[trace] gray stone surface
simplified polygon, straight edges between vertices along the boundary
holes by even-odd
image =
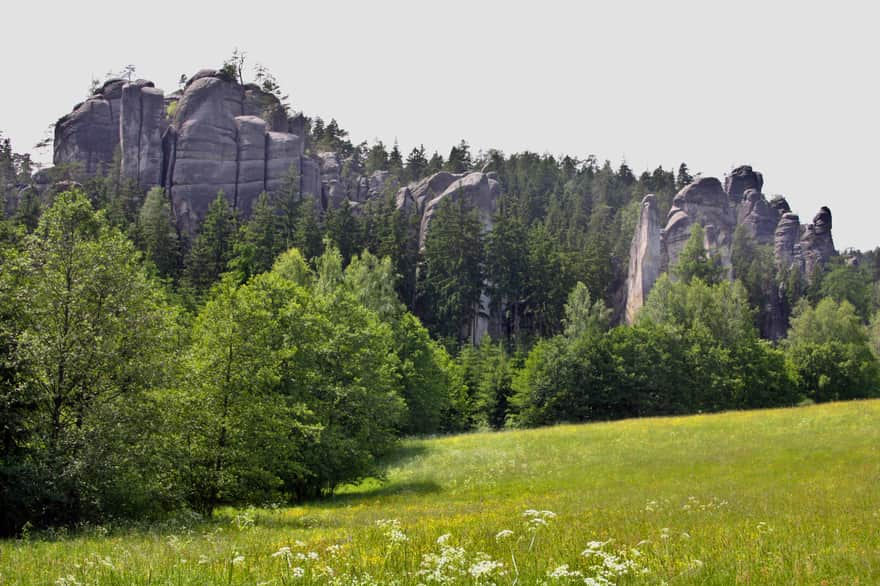
[[[726,179],[724,189],[715,178],[699,178],[675,195],[664,229],[658,231],[652,200],[645,200],[632,242],[626,286],[626,320],[631,321],[645,300],[658,272],[668,271],[674,265],[690,234],[693,223],[700,223],[706,231],[705,246],[714,254],[719,255],[728,275],[732,276],[730,257],[733,233],[738,225],[744,225],[760,244],[772,245],[777,265],[782,269],[798,269],[809,278],[815,269],[836,254],[831,233],[831,212],[824,206],[808,227],[801,226],[798,215],[791,213],[789,203],[782,196],[776,196],[768,202],[760,190],[763,183],[763,175],[746,166],[736,168]],[[784,306],[784,291],[770,298],[765,324],[761,324],[762,333],[770,337],[782,336],[787,326],[787,310]],[[403,199],[411,198],[411,194],[405,193]]]
[[[725,178],[724,190],[728,195],[731,201],[735,203],[743,200],[747,191],[753,189],[760,193],[763,186],[763,179],[762,174],[753,170],[751,166],[745,165],[736,168],[729,174]]]
[[[683,247],[689,237],[692,224],[697,223],[707,229],[711,226],[716,231],[713,240],[713,253],[718,253],[725,268],[730,268],[730,246],[736,223],[734,209],[729,204],[729,200],[718,179],[709,177],[701,177],[682,189],[673,199],[673,207],[670,211],[664,232],[666,260],[664,264],[667,268],[674,266]]]
[[[165,116],[165,101],[163,92],[153,87],[152,83],[141,80],[137,83],[123,85],[121,96],[121,119],[119,129],[120,139],[122,174],[136,182],[139,187],[146,189],[162,183],[163,152],[162,143],[163,124]]]
[[[816,268],[824,264],[837,254],[834,246],[831,232],[832,226],[832,216],[829,208],[823,206],[813,219],[813,223],[807,226],[801,238],[800,246],[804,261],[804,270],[807,277],[811,279]]]
[[[780,219],[775,230],[774,245],[774,253],[777,264],[782,268],[788,269],[794,266],[802,270],[799,245],[797,251],[795,248],[798,244],[800,239],[801,227],[798,215],[790,212],[784,214]]]
[[[763,194],[755,189],[750,188],[745,191],[743,199],[738,208],[738,224],[745,226],[751,235],[760,245],[772,245],[774,241],[775,230],[780,218],[779,212],[769,204]]]
[[[112,162],[115,151],[119,143],[119,127],[114,122],[111,101],[97,94],[76,107],[74,111],[61,118],[55,125],[53,161],[55,165],[80,164],[86,174],[91,175],[103,170]]]
[[[661,273],[662,260],[661,255],[661,228],[659,220],[659,213],[655,196],[649,193],[642,201],[639,219],[630,250],[625,319],[630,324],[634,322],[638,309],[643,306],[648,294]]]
[[[432,220],[439,205],[446,200],[455,201],[462,198],[468,200],[478,211],[481,223],[486,231],[492,230],[492,217],[495,211],[498,198],[501,194],[501,187],[498,181],[489,178],[485,173],[477,172],[455,175],[443,172],[436,174],[427,180],[427,185],[437,187],[446,183],[446,188],[437,196],[429,200],[425,200],[431,188],[422,191],[423,195],[420,200],[424,203],[420,226],[419,247],[423,247]],[[420,199],[417,195],[416,199],[417,203]],[[430,180],[436,178],[434,182]]]

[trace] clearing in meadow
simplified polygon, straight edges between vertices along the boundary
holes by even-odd
[[[303,506],[220,511],[212,521],[182,518],[146,529],[95,527],[70,535],[39,535],[16,541],[0,541],[0,584],[569,584],[880,584],[880,401],[863,401],[788,409],[627,421],[405,441],[384,482],[372,480],[344,490],[331,499]]]

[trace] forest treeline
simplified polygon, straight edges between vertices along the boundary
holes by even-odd
[[[0,530],[11,535],[25,526],[41,527],[164,515],[186,508],[207,514],[220,505],[296,501],[317,497],[377,472],[377,464],[401,436],[774,406],[878,395],[878,253],[862,253],[857,264],[836,260],[812,277],[777,272],[771,253],[739,230],[734,240],[732,283],[705,252],[699,225],[674,268],[655,285],[634,326],[613,325],[639,202],[650,191],[667,210],[676,191],[691,180],[686,166],[636,175],[626,166],[525,153],[506,156],[496,151],[474,156],[463,141],[445,158],[416,149],[404,159],[396,147],[352,145],[336,124],[311,123],[310,148],[347,153],[352,172],[387,169],[401,182],[421,179],[436,170],[492,169],[506,188],[490,233],[483,233],[476,211],[463,199],[440,206],[421,251],[412,217],[397,209],[392,192],[356,210],[346,204],[322,214],[310,199],[299,196],[295,175],[279,192],[261,194],[248,220],[238,218],[220,193],[193,237],[178,233],[163,189],[142,193],[110,167],[105,174],[85,178],[75,168],[55,169],[57,186],[42,194],[24,188],[31,181],[29,161],[0,140],[0,195],[22,194],[0,227]],[[784,284],[792,316],[788,338],[777,344],[761,339],[759,330],[769,290]],[[461,334],[487,285],[502,324],[500,336],[473,347]]]

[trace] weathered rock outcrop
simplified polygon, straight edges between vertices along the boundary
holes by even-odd
[[[502,187],[494,173],[476,172],[456,174],[443,171],[436,173],[420,181],[401,188],[397,193],[396,200],[397,208],[417,216],[420,220],[418,238],[420,248],[424,246],[433,219],[440,205],[445,201],[467,200],[478,212],[480,220],[485,231],[491,230],[493,216],[497,208],[498,201],[502,193]],[[474,323],[468,325],[465,334],[472,342],[477,343],[488,333],[494,336],[499,334],[498,323],[490,313],[490,299],[484,289]]]
[[[774,254],[776,261],[779,266],[787,269],[796,264],[800,265],[801,255],[799,242],[801,231],[799,216],[796,214],[788,212],[783,214],[780,219],[775,230],[774,243]]]
[[[123,175],[133,179],[142,189],[161,184],[163,157],[162,136],[165,113],[165,101],[163,92],[155,88],[152,82],[139,81],[122,86],[119,135],[122,158],[121,169]]]
[[[56,123],[54,138],[54,161],[55,165],[68,164],[81,164],[85,173],[91,175],[105,170],[111,164],[120,141],[120,127],[122,92],[125,81],[114,79],[108,81],[84,102],[76,105],[71,113],[63,117]]]
[[[753,189],[759,193],[761,192],[763,185],[763,177],[761,173],[754,171],[751,166],[746,165],[738,167],[725,177],[724,191],[727,193],[731,201],[736,203],[744,199],[745,195],[748,190]]]
[[[255,199],[263,191],[277,191],[298,178],[300,193],[320,198],[323,193],[318,164],[304,157],[305,146],[302,136],[291,132],[291,128],[304,129],[304,118],[299,116],[289,120],[278,99],[253,84],[241,85],[225,78],[215,70],[201,70],[188,80],[183,91],[166,96],[149,81],[110,80],[56,124],[54,158],[55,165],[72,163],[81,165],[86,176],[106,172],[119,152],[119,172],[145,190],[154,186],[163,186],[170,197],[179,227],[185,232],[193,232],[218,192],[222,191],[242,216],[247,217]]]
[[[808,278],[812,277],[817,267],[823,264],[832,256],[836,255],[831,232],[832,226],[832,218],[830,208],[823,206],[813,219],[813,223],[806,227],[802,236],[800,246],[803,262],[804,273]]]
[[[424,245],[430,224],[440,204],[447,200],[455,201],[459,199],[467,199],[478,211],[482,225],[486,231],[491,230],[493,217],[497,200],[501,193],[501,187],[497,180],[482,172],[461,174],[439,173],[427,179],[416,186],[416,190],[419,194],[415,200],[422,209],[420,226],[419,241],[420,247]],[[440,191],[439,195],[432,196],[434,188]],[[423,182],[429,189],[419,189]]]
[[[746,165],[734,170],[725,180],[724,189],[716,178],[699,178],[675,195],[664,229],[659,229],[655,200],[651,195],[645,198],[632,243],[627,281],[626,320],[631,323],[660,274],[674,265],[690,235],[691,226],[697,222],[705,228],[706,236],[705,247],[720,258],[723,266],[731,277],[731,247],[736,226],[744,226],[759,244],[772,246],[777,264],[781,268],[798,270],[808,278],[820,266],[836,254],[831,233],[831,212],[824,206],[809,226],[803,227],[785,199],[777,195],[769,203],[760,190],[763,184],[763,176]],[[777,337],[785,332],[786,318],[781,314],[784,305],[780,297],[771,299],[765,334]]]
[[[766,245],[773,244],[776,227],[780,219],[780,208],[775,208],[768,203],[764,195],[755,189],[749,188],[744,194],[743,200],[738,208],[738,224],[745,226],[751,235],[759,244]]]
[[[730,268],[730,247],[736,222],[733,208],[729,204],[729,200],[718,179],[709,177],[700,177],[680,191],[673,200],[666,227],[663,232],[663,247],[665,251],[665,270],[676,264],[679,255],[690,235],[691,225],[698,223],[706,229],[707,237],[715,243],[716,252],[720,253],[723,266]]]
[[[661,252],[661,230],[657,205],[654,195],[647,195],[642,201],[638,227],[630,248],[629,271],[629,279],[627,283],[626,319],[629,324],[633,322],[637,311],[644,303],[651,288],[659,277],[662,263]]]

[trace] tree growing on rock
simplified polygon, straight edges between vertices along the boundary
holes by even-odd
[[[671,270],[673,275],[684,282],[689,283],[696,278],[708,284],[719,283],[723,276],[723,269],[720,262],[720,258],[716,255],[710,254],[705,245],[706,235],[702,226],[696,223],[692,226],[690,236],[679,256],[677,263]]]
[[[463,198],[451,198],[439,205],[426,237],[423,256],[424,277],[419,285],[427,320],[435,334],[446,339],[462,341],[470,334],[475,319],[480,309],[480,297],[483,286],[483,247],[482,228],[476,209]]]

